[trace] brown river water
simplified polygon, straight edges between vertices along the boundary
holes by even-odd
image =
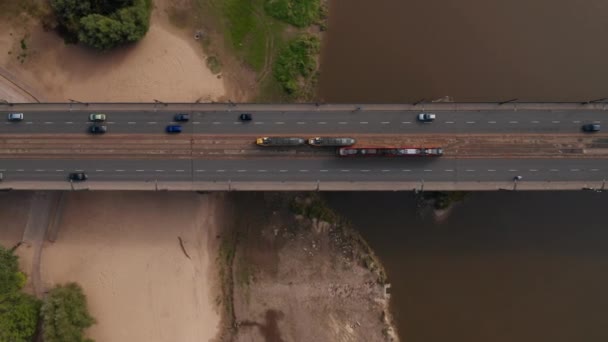
[[[387,269],[392,286],[392,306],[401,339],[408,342],[535,342],[608,341],[608,221],[605,217],[608,207],[608,194],[575,192],[473,193],[442,223],[436,223],[431,216],[417,216],[414,194],[408,193],[327,193],[330,204],[354,223],[381,258]],[[584,101],[608,97],[608,0],[501,0],[331,0],[329,30],[323,46],[320,96],[325,102],[378,103],[428,101],[448,96],[455,101],[503,101],[516,98],[520,101]]]
[[[608,342],[608,224],[604,215],[608,209],[608,193],[573,192],[480,192],[471,194],[460,204],[455,207],[450,217],[442,223],[436,223],[431,215],[417,215],[414,193],[326,193],[329,204],[353,223],[382,260],[392,285],[391,306],[401,340],[409,342],[574,342]]]
[[[456,102],[477,101],[502,101],[517,98],[521,101],[583,101],[608,97],[608,17],[608,0],[334,0],[330,0],[329,30],[324,43],[321,61],[320,97],[326,102],[414,102],[422,99],[431,100],[450,95]]]

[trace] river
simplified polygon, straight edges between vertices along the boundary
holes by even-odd
[[[608,315],[608,226],[603,215],[608,208],[608,194],[585,192],[482,192],[470,194],[463,203],[457,205],[448,220],[437,224],[431,215],[423,216],[417,215],[414,193],[330,193],[326,195],[330,205],[354,224],[376,252],[385,266],[392,286],[391,306],[402,341],[413,342],[537,342],[541,341],[566,342],[608,342],[606,319]]]
[[[605,63],[608,59],[608,20],[604,15],[608,10],[608,0],[521,0],[499,1],[476,0],[330,0],[329,30],[323,45],[321,63],[320,96],[325,102],[349,102],[366,103],[427,101],[447,96],[458,102],[475,101],[503,101],[517,98],[521,101],[582,101],[608,97],[608,68]]]

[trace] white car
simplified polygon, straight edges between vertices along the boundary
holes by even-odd
[[[427,113],[420,113],[417,117],[418,120],[422,122],[430,122],[435,120],[436,119],[436,115],[435,114]]]
[[[95,122],[102,122],[106,120],[106,115],[104,114],[96,113],[92,113],[94,114],[90,114],[89,119],[90,121]]]
[[[8,114],[8,120],[11,121],[22,121],[24,118],[24,114],[22,113],[12,113]]]

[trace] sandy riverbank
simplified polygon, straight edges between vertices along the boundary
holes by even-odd
[[[203,50],[189,33],[178,31],[172,28],[163,9],[164,1],[156,1],[158,7],[153,12],[150,30],[139,43],[106,52],[100,52],[74,45],[65,45],[60,37],[54,32],[45,32],[41,24],[32,19],[28,22],[11,23],[7,22],[0,23],[0,50],[12,53],[0,54],[0,65],[39,92],[50,102],[60,102],[72,99],[87,102],[151,102],[155,99],[170,102],[208,102],[221,99],[225,93],[223,80],[212,74],[207,67]],[[20,41],[24,36],[27,47],[27,56],[22,64],[16,57],[21,52]],[[14,91],[8,90],[7,100],[15,101]],[[2,78],[3,84],[8,82]]]
[[[98,322],[86,334],[97,341],[149,341],[153,342],[174,341],[210,341],[218,332],[220,318],[216,303],[215,236],[222,225],[224,200],[222,195],[203,195],[195,193],[105,192],[71,192],[65,194],[61,219],[53,242],[45,242],[40,265],[42,287],[48,289],[57,284],[74,281],[81,284],[87,296],[90,311]],[[10,192],[0,196],[0,206],[16,209],[9,214],[4,209],[0,215],[0,243],[8,247],[19,241],[27,218],[32,192]],[[33,273],[31,249],[27,243],[17,249],[23,270],[29,275]],[[179,237],[183,242],[185,254],[180,245]]]

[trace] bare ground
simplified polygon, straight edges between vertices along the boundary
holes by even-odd
[[[376,259],[368,258],[370,252],[357,235],[339,223],[318,222],[301,216],[296,216],[287,208],[293,194],[240,194],[240,198],[236,200],[238,211],[243,217],[237,220],[237,246],[233,264],[233,283],[234,341],[263,341],[268,342],[291,341],[386,341],[398,339],[392,332],[387,308],[388,298],[379,275],[379,264],[372,266]]]

